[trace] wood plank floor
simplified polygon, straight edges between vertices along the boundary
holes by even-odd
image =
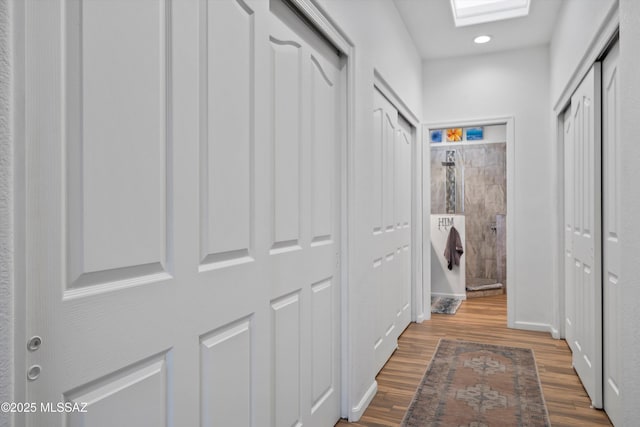
[[[421,324],[411,324],[399,339],[399,347],[377,377],[378,391],[372,402],[358,423],[349,423],[344,420],[339,421],[335,426],[399,426],[434,352],[440,338],[459,339],[503,345],[533,348],[552,426],[589,426],[612,425],[604,412],[590,408],[590,401],[571,365],[571,353],[565,341],[552,339],[549,333],[514,330],[506,328],[506,295],[465,300],[456,315],[432,315],[432,319]]]

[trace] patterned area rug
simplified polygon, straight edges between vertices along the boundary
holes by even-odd
[[[431,296],[431,313],[442,314],[455,314],[462,302],[462,300],[457,298],[437,296]]]
[[[402,427],[437,427],[444,426],[467,427],[511,426],[550,426],[548,415],[543,396],[532,349],[519,348],[441,339],[431,362],[402,423]]]

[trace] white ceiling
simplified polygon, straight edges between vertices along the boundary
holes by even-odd
[[[551,38],[556,19],[563,0],[531,0],[530,14],[526,17],[455,28],[449,0],[393,0],[423,59],[431,59],[487,53],[547,44]],[[473,44],[473,37],[483,34],[492,35],[492,41],[482,45]]]

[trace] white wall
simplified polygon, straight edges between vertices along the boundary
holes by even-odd
[[[515,202],[514,212],[508,212],[515,224],[514,251],[507,256],[514,257],[513,283],[508,286],[516,288],[515,299],[512,303],[515,326],[529,329],[550,330],[553,320],[549,307],[549,299],[552,293],[552,236],[553,212],[549,208],[555,199],[551,178],[552,174],[551,159],[554,154],[549,122],[549,56],[547,47],[534,47],[527,49],[484,55],[425,61],[423,71],[423,88],[424,98],[423,117],[426,122],[468,121],[473,119],[511,116],[515,117],[515,165]]]
[[[371,91],[363,89],[373,83],[373,67],[377,69],[407,105],[419,117],[422,109],[422,100],[420,88],[422,87],[421,66],[421,58],[393,2],[386,0],[351,1],[337,0],[319,0],[320,5],[335,21],[355,46],[358,71],[359,90],[358,97],[363,103],[358,106],[363,107],[366,100],[359,97]],[[368,108],[358,109],[358,113],[364,117],[370,113]],[[372,97],[371,93],[366,97]]]
[[[618,350],[622,358],[623,383],[621,387],[622,395],[622,425],[629,426],[638,424],[640,393],[640,334],[638,330],[640,323],[640,311],[638,307],[640,300],[640,220],[640,192],[637,187],[640,180],[640,146],[638,142],[640,133],[640,80],[640,54],[640,3],[636,0],[620,0],[620,60],[619,65],[621,88],[620,118],[621,128],[620,132],[621,186],[621,234],[620,238],[621,250],[621,275],[619,282],[621,293],[621,326],[620,337],[623,347]]]
[[[373,136],[372,114],[373,106],[374,68],[380,74],[412,112],[420,119],[422,106],[421,101],[422,85],[420,57],[393,2],[385,0],[351,1],[334,0],[319,0],[320,5],[355,46],[356,73],[355,92],[355,148],[353,153],[355,176],[351,186],[354,190],[355,204],[350,207],[350,216],[358,220],[350,222],[350,277],[348,301],[348,319],[351,374],[349,378],[349,391],[348,401],[350,417],[357,418],[365,408],[375,391],[375,372],[373,345],[375,341],[373,327],[375,301],[369,285],[372,281],[373,261],[378,255],[372,253],[372,190],[372,176],[373,158],[369,143]]]
[[[13,374],[12,358],[13,354],[13,324],[12,320],[13,312],[13,235],[12,231],[13,209],[12,189],[13,185],[13,168],[11,112],[11,52],[10,43],[12,38],[10,34],[11,29],[8,0],[0,0],[0,380],[0,402],[12,402]],[[11,418],[10,414],[0,413],[0,427],[10,426]]]
[[[554,105],[567,84],[573,75],[589,46],[603,24],[609,11],[616,6],[617,0],[564,0],[554,31],[550,46],[551,78],[551,100]]]

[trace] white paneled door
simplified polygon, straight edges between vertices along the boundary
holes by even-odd
[[[601,85],[600,64],[596,63],[583,80],[571,99],[571,117],[573,142],[568,160],[573,176],[570,182],[572,186],[569,192],[572,196],[571,208],[564,214],[571,214],[573,218],[565,222],[572,226],[571,239],[568,245],[571,256],[571,266],[572,272],[568,275],[571,279],[572,300],[566,302],[573,310],[572,340],[573,364],[594,406],[598,408],[602,408],[602,320],[601,205],[601,129],[600,125],[601,97],[600,89]]]
[[[271,106],[273,139],[269,164],[272,178],[272,215],[274,223],[268,260],[273,278],[270,289],[274,385],[271,395],[275,403],[273,416],[275,426],[307,425],[319,427],[336,424],[340,409],[340,276],[339,272],[340,224],[340,170],[341,112],[345,111],[341,59],[333,48],[303,23],[284,3],[273,1],[269,40]]]
[[[376,372],[380,370],[397,346],[397,338],[410,322],[411,308],[411,257],[410,253],[411,241],[411,176],[412,134],[410,125],[399,115],[395,107],[378,90],[374,89],[373,134],[373,178],[371,183],[373,188],[374,224],[372,231],[375,257],[372,261],[374,272],[372,280],[376,304],[375,316],[375,341],[373,345],[375,357]]]
[[[621,398],[620,387],[623,371],[621,365],[621,345],[619,333],[621,327],[619,286],[618,281],[620,274],[620,214],[618,208],[621,203],[620,187],[619,122],[619,77],[618,70],[619,44],[616,44],[607,55],[602,65],[602,154],[603,232],[603,330],[604,408],[614,425],[620,425]]]
[[[571,118],[572,111],[569,107],[564,115],[564,176],[564,227],[565,249],[564,253],[565,265],[565,280],[564,295],[565,306],[564,315],[565,339],[572,351],[575,351],[574,333],[575,313],[574,267],[573,248],[574,217],[573,213],[574,193],[575,189],[574,184],[574,177],[573,170],[575,162],[573,155],[574,144],[573,131],[574,127]]]
[[[26,426],[316,426],[333,425],[340,415],[340,268],[341,156],[345,122],[344,68],[342,57],[284,4],[259,0],[27,0],[25,4],[26,231],[27,311],[27,402],[78,402],[87,412],[62,413],[42,410],[26,415]]]

